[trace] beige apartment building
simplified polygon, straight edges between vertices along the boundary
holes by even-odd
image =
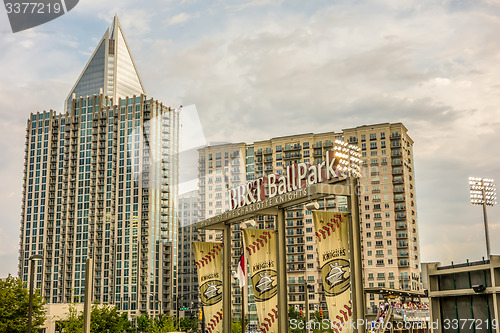
[[[408,290],[421,290],[417,220],[416,213],[412,140],[408,135],[406,127],[400,123],[386,123],[345,129],[341,132],[313,133],[274,138],[249,144],[238,144],[240,159],[240,172],[244,170],[244,176],[239,176],[240,183],[273,173],[282,174],[288,165],[300,162],[315,164],[323,161],[327,150],[333,149],[335,140],[342,140],[360,147],[363,161],[362,170],[360,205],[361,236],[363,249],[364,281],[366,287],[378,287]],[[289,304],[300,310],[305,310],[305,284],[311,285],[308,295],[310,313],[321,309],[327,311],[322,290],[312,213],[301,206],[289,208],[286,215]],[[200,205],[202,218],[207,218],[229,209],[228,192],[219,189],[236,187],[236,181],[226,185],[223,178],[213,177],[222,172],[218,157],[230,152],[228,145],[208,147],[200,150]],[[321,209],[336,211],[347,211],[347,198],[333,195],[319,202]],[[275,228],[273,217],[261,215],[257,220],[257,228]],[[233,235],[233,265],[238,261],[240,234],[236,229]],[[379,301],[378,296],[371,294],[367,296],[367,307],[375,306]],[[239,291],[236,287],[234,294],[235,311],[239,314]],[[218,188],[207,190],[206,185],[212,182],[217,183],[217,179],[222,182]],[[207,232],[207,241],[218,239],[212,232]]]

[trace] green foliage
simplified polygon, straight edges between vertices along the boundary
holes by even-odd
[[[303,320],[305,319],[300,317],[300,312],[296,310],[295,309],[293,306],[290,306],[288,312],[289,320],[294,319],[298,320],[299,321],[305,321]],[[288,331],[294,333],[302,333],[305,331],[302,329],[293,329],[289,328]]]
[[[192,329],[194,331],[196,331],[198,327],[198,321],[197,317],[184,317],[182,318],[181,319],[180,328],[182,329],[181,331]]]
[[[155,333],[172,332],[176,331],[176,324],[171,316],[161,314],[156,318],[151,318],[150,323],[149,333]]]
[[[233,322],[231,326],[231,332],[234,333],[242,333],[241,323],[239,322]]]
[[[24,283],[22,283],[21,279],[15,278],[9,275],[5,281],[0,281],[0,332],[10,333],[19,332],[26,332],[28,327],[29,297],[29,291]],[[44,301],[41,295],[35,290],[33,298],[32,332],[37,332],[36,328],[42,326],[45,320],[45,316]]]
[[[115,306],[101,306],[95,303],[92,308],[91,317],[91,323],[90,328],[91,332],[121,332],[128,329],[130,323],[128,320],[127,314],[125,313],[120,314],[117,310]]]
[[[83,316],[79,315],[78,311],[74,305],[70,304],[67,317],[62,321],[59,322],[59,327],[64,330],[65,333],[78,333],[82,331],[83,327]]]
[[[130,323],[126,313],[119,314],[115,306],[106,305],[102,306],[95,304],[92,306],[91,317],[91,323],[90,328],[91,332],[96,332],[116,333],[125,331],[129,329]],[[70,305],[67,317],[61,320],[61,327],[64,329],[65,333],[77,333],[83,331],[83,312],[78,313],[74,305]]]
[[[146,332],[149,330],[150,324],[149,315],[148,317],[147,313],[142,313],[137,319],[137,327],[140,332]]]

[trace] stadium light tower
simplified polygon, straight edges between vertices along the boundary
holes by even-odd
[[[496,188],[493,179],[469,177],[471,203],[477,205],[483,205],[483,212],[485,232],[486,241],[487,257],[488,261],[490,258],[491,251],[490,248],[490,244],[488,227],[487,212],[487,206],[492,206],[497,204],[496,197]]]

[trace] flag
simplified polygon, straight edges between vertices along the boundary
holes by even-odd
[[[252,284],[257,311],[257,315],[261,332],[272,333],[278,333],[278,318],[277,295],[277,274],[276,237],[276,233],[274,230],[252,229],[244,229],[243,232],[249,264],[249,273]]]
[[[217,243],[193,242],[193,248],[198,274],[199,289],[205,317],[207,332],[214,333],[222,333],[222,317],[223,313],[222,306],[223,289],[222,276],[223,267],[222,262],[222,254],[223,244]]]
[[[240,258],[240,259],[237,270],[237,276],[239,280],[239,287],[242,288],[246,285],[246,272],[245,265],[246,267],[245,257],[244,253],[243,253]]]
[[[351,285],[351,281],[350,276],[351,272],[349,252],[349,229],[350,219],[349,215],[345,213],[325,211],[313,211],[313,217],[316,233],[317,247],[324,291],[329,313],[329,317],[334,327],[343,333],[353,333],[352,329],[348,324],[352,318]]]

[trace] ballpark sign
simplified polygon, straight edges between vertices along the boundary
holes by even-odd
[[[344,142],[336,141],[339,146],[335,147],[335,151],[330,150],[326,151],[325,161],[315,165],[303,162],[290,165],[286,167],[285,175],[273,174],[250,181],[233,189],[229,190],[230,202],[230,206],[231,210],[240,208],[261,202],[267,198],[271,198],[302,189],[308,186],[330,181],[334,179],[343,177],[343,172],[349,172],[352,176],[360,177],[360,165],[361,161],[358,147],[352,146]],[[266,184],[268,190],[266,195]]]

